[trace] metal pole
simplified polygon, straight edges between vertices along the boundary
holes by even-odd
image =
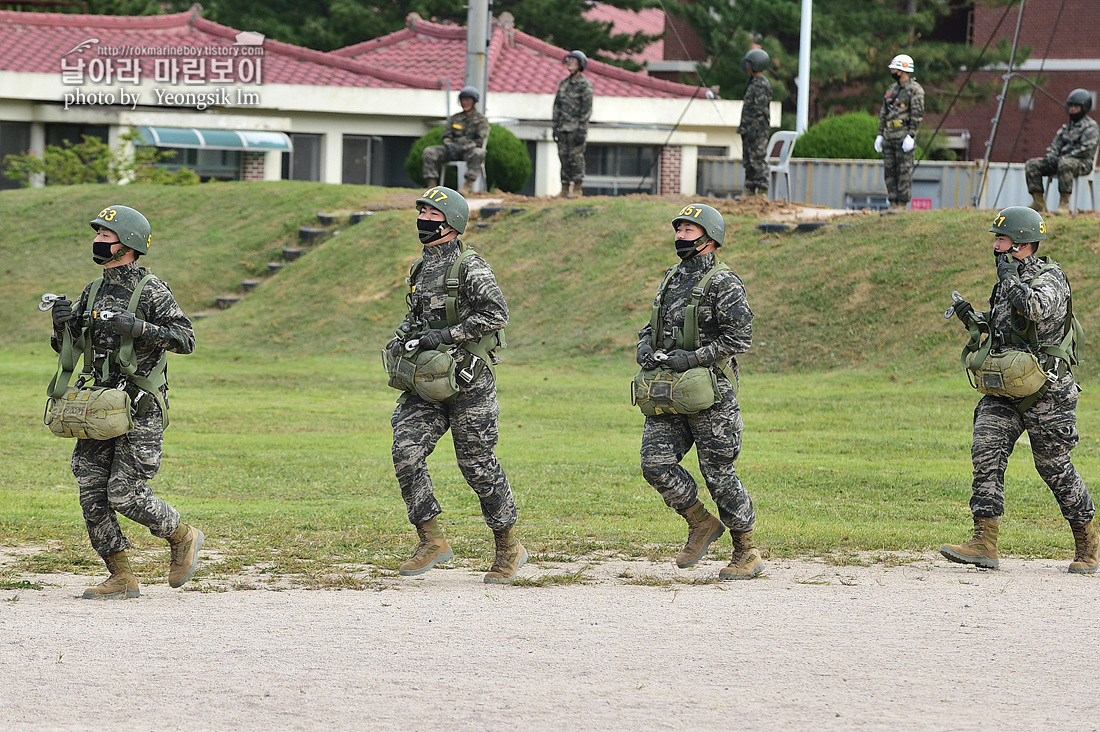
[[[801,134],[805,132],[808,126],[808,111],[810,78],[810,59],[812,16],[812,0],[802,0],[799,60],[799,68],[797,86],[796,133]]]
[[[489,35],[489,0],[469,0],[467,22],[467,42],[465,76],[465,84],[479,89],[480,98],[476,106],[484,115],[487,95],[487,62]]]
[[[972,198],[972,206],[977,208],[983,188],[987,182],[988,170],[992,152],[992,148],[995,140],[1009,85],[1013,72],[1014,59],[1018,44],[1026,0],[1021,0],[1019,12],[1007,71],[1003,77],[1003,84],[1001,92],[997,98],[998,104],[995,117],[991,119],[992,125],[989,139],[985,143],[985,155],[981,172],[978,181],[978,185]]]

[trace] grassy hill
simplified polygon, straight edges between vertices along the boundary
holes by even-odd
[[[86,186],[13,191],[0,195],[0,215],[6,224],[0,252],[5,264],[5,285],[0,291],[0,342],[10,345],[42,341],[49,325],[34,305],[43,291],[75,293],[98,272],[90,257],[91,231],[86,224],[107,203],[129,204],[149,215],[155,232],[147,265],[170,283],[186,312],[212,311],[215,296],[237,292],[242,278],[267,278],[237,305],[196,322],[200,348],[289,355],[348,353],[373,359],[403,313],[406,269],[419,252],[411,211],[414,191],[283,182],[259,184],[208,184],[186,188]],[[945,211],[886,216],[851,216],[811,233],[764,235],[758,229],[759,213],[723,200],[729,229],[722,257],[744,279],[756,318],[753,350],[742,361],[749,371],[814,371],[856,366],[923,372],[952,368],[963,339],[962,328],[941,318],[954,288],[977,304],[985,299],[996,276],[990,254],[989,211]],[[664,269],[675,261],[669,221],[683,202],[633,197],[579,201],[515,200],[505,210],[470,227],[465,238],[491,262],[512,309],[507,359],[519,362],[562,361],[567,358],[632,352],[636,330],[647,321],[651,299]],[[1087,331],[1084,376],[1096,374],[1095,326],[1100,305],[1100,219],[1085,216],[1049,218],[1052,240],[1041,250],[1063,264],[1075,288],[1076,311]],[[268,277],[266,262],[281,259],[281,247],[296,243],[299,226],[316,225],[316,211],[376,211],[357,226],[345,226],[276,275]]]

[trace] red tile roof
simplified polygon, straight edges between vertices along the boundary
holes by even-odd
[[[665,33],[665,12],[658,8],[645,8],[639,11],[635,11],[619,8],[605,3],[595,2],[593,6],[584,12],[583,17],[590,22],[610,23],[612,35],[629,34],[631,35],[639,31],[652,36],[659,36]],[[662,38],[646,46],[640,53],[622,54],[621,57],[627,58],[643,65],[648,61],[660,61],[664,59],[664,49],[665,39]]]
[[[428,82],[450,80],[451,88],[458,89],[464,85],[466,42],[466,27],[428,22],[411,12],[406,28],[389,35],[333,51],[331,55],[358,59],[379,67],[399,68]],[[498,19],[494,24],[489,49],[489,91],[499,93],[554,94],[565,74],[562,61],[567,51],[518,30],[502,28]],[[642,72],[632,72],[590,59],[585,75],[592,81],[596,96],[679,98],[702,96],[706,91],[698,87],[656,79]]]
[[[195,5],[188,11],[162,16],[106,16],[0,11],[0,70],[7,71],[60,74],[62,57],[84,41],[97,38],[96,45],[119,47],[188,47],[231,46],[238,35],[236,30],[201,18],[201,6]],[[397,70],[393,66],[377,67],[365,62],[265,39],[263,44],[262,83],[273,84],[389,88],[440,88],[435,80]],[[77,56],[89,61],[98,55],[94,47]],[[209,54],[206,58],[227,58],[225,54]],[[123,52],[117,58],[136,58]],[[143,79],[150,73],[143,70]],[[144,58],[156,58],[158,53]]]

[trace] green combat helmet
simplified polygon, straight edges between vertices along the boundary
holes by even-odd
[[[458,192],[450,188],[442,186],[435,186],[424,193],[421,197],[416,200],[416,206],[419,211],[425,204],[441,211],[445,214],[445,223],[460,233],[464,233],[465,228],[469,218],[469,205],[463,196]]]
[[[460,91],[458,97],[460,100],[465,97],[471,98],[475,104],[480,100],[480,94],[478,88],[471,86],[465,86]]]
[[[106,228],[116,234],[123,245],[143,255],[148,253],[151,245],[151,227],[147,219],[139,212],[129,207],[118,205],[105,207],[90,224],[93,229]]]
[[[685,221],[699,225],[703,228],[707,236],[720,246],[724,243],[725,223],[721,213],[709,205],[698,203],[693,203],[683,207],[672,221],[674,231],[678,222]]]
[[[992,226],[988,231],[995,234],[1002,234],[1008,236],[1016,246],[1023,244],[1039,242],[1047,238],[1045,222],[1040,214],[1031,208],[1023,206],[1013,206],[1004,209],[997,213]]]
[[[746,73],[750,73],[754,71],[762,71],[766,69],[771,59],[765,50],[758,48],[754,48],[747,52],[741,61],[741,68]]]
[[[1070,93],[1066,101],[1067,112],[1070,105],[1080,106],[1081,110],[1077,115],[1071,115],[1072,121],[1077,121],[1091,110],[1092,106],[1092,97],[1087,90],[1080,88],[1076,88]]]

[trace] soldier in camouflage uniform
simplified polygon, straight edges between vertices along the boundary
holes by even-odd
[[[447,162],[463,160],[467,165],[465,179],[461,184],[461,192],[469,194],[481,171],[486,155],[485,146],[490,130],[490,123],[475,107],[480,97],[479,91],[470,85],[460,91],[458,100],[463,110],[448,118],[445,124],[441,145],[426,147],[422,155],[422,169],[426,184],[430,188],[440,182],[440,170]]]
[[[992,309],[978,314],[965,300],[956,304],[955,312],[964,324],[989,324],[993,350],[1026,350],[1039,355],[1041,367],[1051,375],[1045,390],[1027,406],[1026,401],[983,395],[975,409],[972,447],[973,481],[970,507],[974,523],[974,538],[962,545],[945,545],[939,550],[948,560],[992,569],[999,566],[998,544],[999,518],[1004,514],[1004,478],[1008,460],[1020,435],[1027,430],[1036,470],[1052,491],[1075,537],[1076,555],[1068,570],[1073,573],[1096,573],[1100,543],[1093,523],[1094,505],[1087,487],[1070,460],[1070,452],[1077,443],[1076,410],[1079,389],[1065,361],[1039,348],[1060,348],[1070,319],[1071,289],[1065,273],[1056,264],[1036,255],[1040,240],[1046,240],[1046,227],[1041,215],[1026,207],[1010,207],[998,213],[989,231],[995,233],[994,254],[999,279],[991,297]],[[1028,343],[1028,325],[1034,322],[1036,343]]]
[[[1057,176],[1060,200],[1056,213],[1067,212],[1070,197],[1076,177],[1089,174],[1092,170],[1100,137],[1100,126],[1087,115],[1092,105],[1092,97],[1085,89],[1076,89],[1067,97],[1066,107],[1070,120],[1061,127],[1048,148],[1044,157],[1028,159],[1025,165],[1025,174],[1028,191],[1033,195],[1032,208],[1038,212],[1046,212],[1043,176]]]
[[[132,293],[149,272],[138,264],[138,257],[149,252],[152,231],[144,215],[127,206],[108,206],[90,223],[96,234],[93,244],[93,260],[105,269],[93,303],[88,301],[93,284],[86,286],[75,305],[68,299],[55,301],[52,311],[54,329],[50,345],[60,352],[66,328],[80,349],[86,338],[91,338],[96,359],[95,386],[116,387],[125,378],[132,398],[141,396],[134,382],[135,378],[156,381],[163,373],[166,352],[189,354],[196,348],[192,324],[176,302],[168,285],[154,276],[143,287],[136,314],[127,311]],[[117,513],[149,528],[153,535],[166,539],[172,549],[168,583],[175,588],[187,582],[196,570],[204,536],[200,530],[181,522],[179,512],[152,493],[148,483],[159,470],[168,388],[165,382],[157,394],[134,400],[134,429],[110,440],[79,439],[72,455],[72,470],[79,486],[79,498],[92,546],[104,560],[111,575],[104,582],[83,592],[84,599],[122,599],[139,596],[139,586],[126,553],[131,545],[119,526]],[[123,333],[132,337],[138,370],[132,377],[122,377],[116,361]],[[108,320],[98,317],[106,310],[119,314]]]
[[[742,418],[736,394],[738,375],[736,356],[751,346],[753,312],[749,307],[743,282],[728,268],[715,272],[698,310],[699,347],[694,352],[675,348],[675,332],[684,328],[685,312],[692,290],[716,264],[716,250],[724,241],[725,224],[720,212],[705,204],[689,204],[673,220],[676,251],[682,261],[665,274],[671,276],[662,298],[659,293],[654,305],[660,307],[662,333],[653,333],[652,322],[640,330],[636,361],[644,369],[665,368],[679,373],[700,366],[715,370],[720,398],[711,407],[692,415],[666,414],[646,417],[641,446],[641,469],[646,480],[658,490],[667,505],[682,515],[688,524],[688,540],[675,561],[680,568],[691,567],[704,557],[710,544],[729,528],[734,542],[731,564],[719,572],[720,580],[750,579],[763,572],[764,564],[753,542],[755,515],[752,501],[734,469],[741,447]],[[680,463],[694,443],[701,472],[718,509],[718,518],[709,513],[699,498],[697,483]],[[730,368],[721,368],[727,360]]]
[[[562,197],[583,196],[582,185],[585,174],[585,154],[588,123],[592,112],[593,86],[583,73],[587,65],[587,57],[582,51],[571,51],[563,60],[570,75],[560,83],[554,100],[552,120],[553,138],[557,144],[561,168]]]
[[[742,138],[743,158],[745,173],[745,195],[750,196],[760,194],[767,195],[769,184],[769,175],[766,159],[768,142],[770,135],[770,104],[772,100],[771,85],[764,73],[769,61],[769,56],[764,50],[757,48],[749,51],[741,61],[742,68],[751,78],[744,96],[739,131]]]
[[[912,178],[914,163],[915,138],[924,113],[924,89],[910,77],[914,71],[914,62],[910,56],[902,54],[894,57],[888,68],[895,80],[886,93],[880,113],[878,132],[874,145],[875,150],[883,154],[885,180],[891,210],[905,210],[912,196]]]
[[[488,364],[479,364],[471,378],[463,365],[458,377],[460,392],[444,402],[430,402],[411,392],[402,394],[391,418],[394,435],[392,457],[410,523],[415,526],[420,542],[412,557],[399,568],[400,575],[419,575],[454,555],[436,520],[443,509],[435,498],[426,460],[446,431],[450,429],[460,471],[479,499],[484,520],[493,533],[496,548],[495,561],[483,580],[490,584],[512,580],[528,556],[515,534],[517,510],[509,482],[493,451],[498,439],[499,408],[493,371]],[[460,272],[456,324],[447,325],[445,280],[452,265],[465,248],[459,239],[469,218],[469,205],[456,191],[445,187],[434,187],[415,202],[419,211],[417,226],[423,249],[422,259],[410,275],[409,311],[387,349],[446,350],[461,364],[472,363],[468,351],[484,337],[506,327],[509,309],[488,264],[477,254],[468,255]],[[490,350],[489,360],[500,362]]]

